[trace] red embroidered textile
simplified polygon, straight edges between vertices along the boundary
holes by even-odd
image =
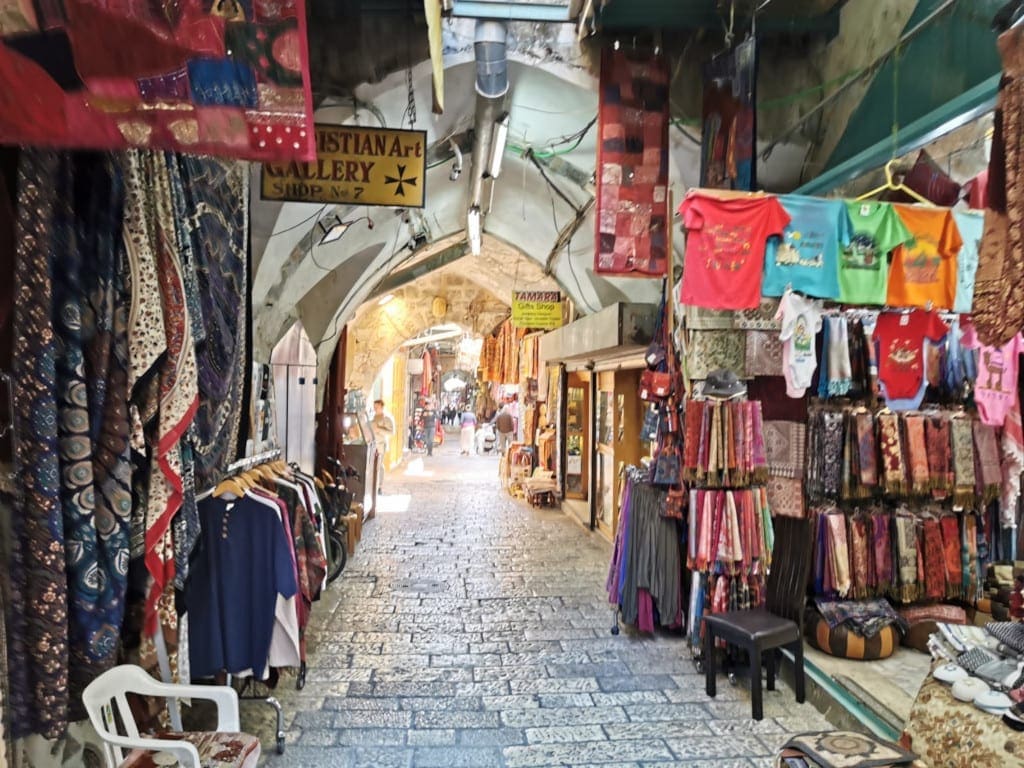
[[[268,161],[316,160],[308,57],[305,0],[254,0],[246,3],[193,0],[159,3],[65,0],[59,4],[15,3],[0,18],[0,143],[111,150],[136,147]]]
[[[597,210],[598,222],[595,251],[595,271],[600,274],[614,274],[632,276],[665,275],[668,267],[668,180],[669,70],[665,57],[642,55],[606,48],[602,55],[600,79]]]

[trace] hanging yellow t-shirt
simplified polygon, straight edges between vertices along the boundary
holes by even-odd
[[[957,277],[957,255],[962,245],[962,239],[950,210],[946,208],[895,204],[894,208],[914,238],[893,251],[888,283],[887,305],[894,307],[917,307],[944,310],[951,309],[955,300]]]

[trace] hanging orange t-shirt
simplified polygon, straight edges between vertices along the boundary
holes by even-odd
[[[962,245],[962,240],[950,209],[908,205],[894,205],[895,209],[914,239],[893,250],[888,282],[887,305],[894,307],[917,307],[947,310],[952,308],[955,298],[957,279],[957,255]]]

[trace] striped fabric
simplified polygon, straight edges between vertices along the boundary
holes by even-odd
[[[809,622],[806,629],[806,636],[811,645],[825,653],[836,657],[860,660],[876,660],[890,657],[899,644],[899,634],[896,628],[891,625],[884,628],[872,638],[864,638],[843,625],[831,630],[824,618],[818,617],[817,621]]]

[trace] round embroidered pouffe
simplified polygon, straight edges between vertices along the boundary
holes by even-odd
[[[824,618],[817,615],[816,619],[809,617],[806,627],[806,636],[810,645],[825,653],[836,657],[859,660],[875,660],[887,658],[893,654],[900,641],[899,634],[895,626],[891,625],[885,627],[873,637],[865,638],[843,625],[832,630]]]

